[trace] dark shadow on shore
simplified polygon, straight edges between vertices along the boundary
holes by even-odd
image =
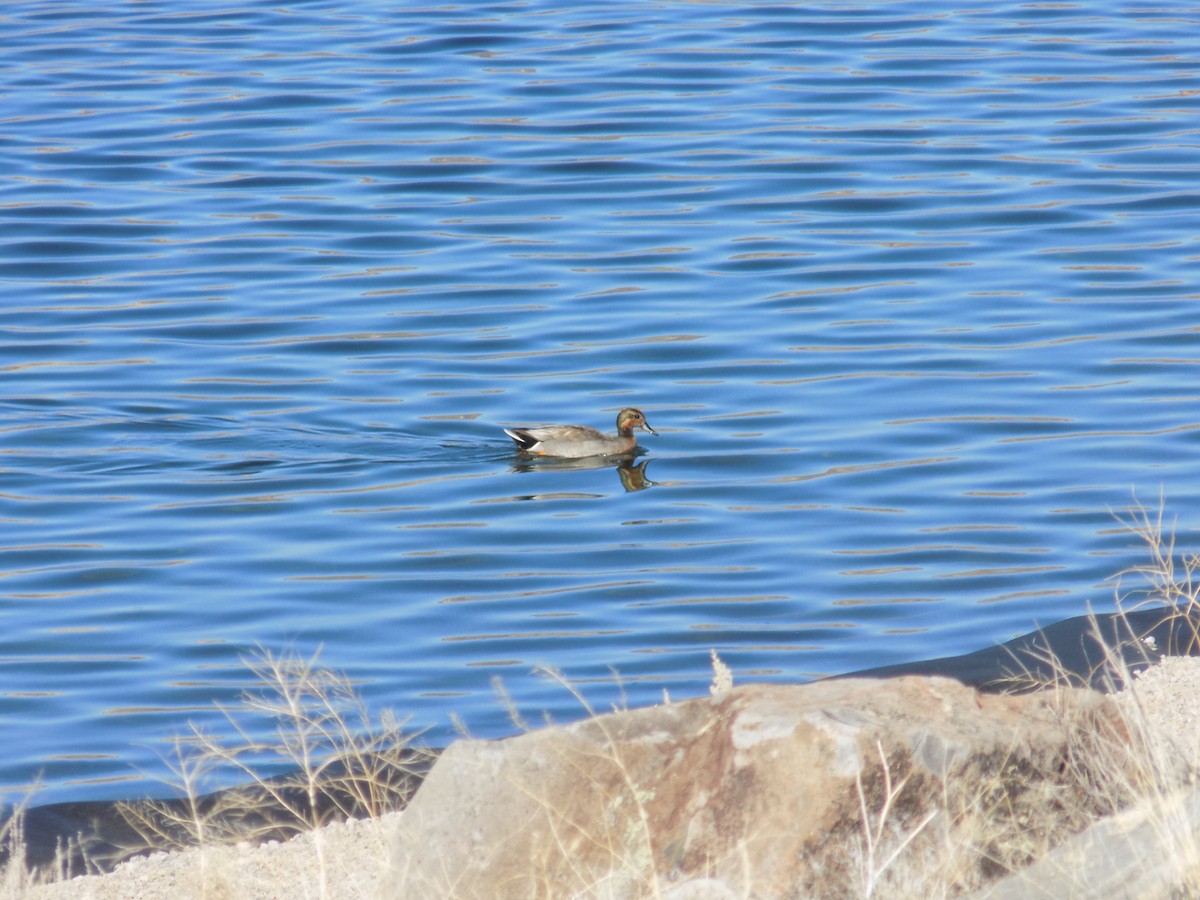
[[[1133,670],[1153,663],[1165,656],[1200,656],[1200,610],[1185,611],[1171,607],[1159,607],[1129,612],[1070,618],[993,647],[961,655],[867,669],[833,677],[889,678],[907,675],[945,676],[982,691],[997,693],[1035,690],[1059,683],[1107,692],[1124,688],[1120,669]]]

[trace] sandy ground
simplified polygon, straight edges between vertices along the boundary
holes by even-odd
[[[1140,702],[1147,718],[1157,733],[1171,735],[1174,742],[1180,747],[1195,748],[1200,740],[1200,711],[1195,703],[1200,687],[1200,657],[1176,657],[1163,657],[1158,664],[1136,675],[1135,691],[1118,695],[1125,703]]]
[[[256,848],[246,845],[198,849],[135,859],[108,875],[86,877],[29,890],[28,897],[50,900],[117,900],[194,897],[248,900],[301,900],[326,897],[353,900],[394,894],[395,883],[402,880],[402,873],[389,873],[386,854],[402,812],[376,820],[337,824],[283,843],[273,842]],[[1171,735],[1182,746],[1200,746],[1200,719],[1193,699],[1200,694],[1200,657],[1168,657],[1138,676],[1135,693],[1153,733]],[[1122,702],[1134,703],[1132,694],[1119,695]]]
[[[164,853],[132,860],[107,875],[84,877],[31,889],[27,896],[52,900],[130,900],[134,898],[225,898],[241,900],[304,900],[324,897],[354,900],[379,896],[388,872],[385,849],[390,845],[401,812],[374,820],[344,822],[284,842],[271,842],[255,848],[245,843],[234,846],[201,848],[168,854]]]

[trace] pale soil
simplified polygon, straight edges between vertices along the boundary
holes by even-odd
[[[109,875],[87,877],[28,890],[28,896],[48,900],[116,900],[196,897],[247,900],[301,900],[325,896],[348,900],[394,894],[403,881],[403,873],[388,872],[386,851],[402,812],[375,820],[334,825],[282,844],[272,843],[255,848],[245,845],[199,849],[132,860]],[[1172,735],[1183,746],[1200,747],[1200,717],[1196,713],[1194,698],[1200,695],[1200,657],[1168,657],[1136,678],[1136,697],[1153,733]],[[1130,693],[1120,695],[1121,702],[1133,703]]]
[[[1156,733],[1171,736],[1172,741],[1181,748],[1194,748],[1200,745],[1200,715],[1196,705],[1196,698],[1200,689],[1200,657],[1176,657],[1163,657],[1159,663],[1136,675],[1135,693],[1125,692],[1119,696],[1127,703],[1137,699],[1141,704],[1146,716]]]
[[[378,819],[334,824],[284,843],[272,842],[256,847],[245,845],[201,848],[134,859],[106,875],[84,877],[31,889],[25,895],[40,900],[107,900],[202,898],[209,900],[305,900],[324,897],[353,900],[380,896],[382,883],[396,879],[388,874],[385,849],[391,844],[396,824],[403,813],[394,813]]]

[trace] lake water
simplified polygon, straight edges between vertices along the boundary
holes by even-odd
[[[581,717],[579,701],[534,669],[557,667],[599,708],[705,693],[714,648],[741,680],[789,681],[976,649],[1115,600],[1111,576],[1143,557],[1112,513],[1163,494],[1183,548],[1195,549],[1200,520],[1200,306],[1200,9],[1062,3],[958,7],[949,3],[524,2],[427,6],[346,1],[244,4],[17,2],[4,6],[0,87],[0,535],[0,788],[15,797],[39,781],[38,801],[134,796],[156,790],[169,740],[189,722],[221,730],[214,703],[233,704],[252,680],[241,659],[258,648],[314,653],[355,681],[372,710],[393,708],[439,744],[453,737],[452,715],[482,738],[514,731],[494,679],[530,721]],[[501,428],[570,421],[610,429],[621,406],[639,406],[657,430],[633,464],[523,465]]]

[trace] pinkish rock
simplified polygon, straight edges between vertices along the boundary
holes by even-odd
[[[667,896],[697,898],[861,895],[887,858],[853,851],[864,835],[862,809],[872,816],[887,805],[889,788],[904,783],[888,808],[888,834],[913,832],[946,795],[946,781],[973,783],[987,770],[1008,767],[1022,780],[1053,779],[1061,768],[1066,734],[1060,708],[1069,702],[1085,715],[1100,712],[1108,700],[1093,692],[1069,690],[1016,696],[981,694],[949,679],[909,677],[890,680],[846,679],[795,686],[748,685],[722,695],[613,714],[495,742],[461,741],[446,749],[403,817],[391,875],[397,897],[526,898]]]

